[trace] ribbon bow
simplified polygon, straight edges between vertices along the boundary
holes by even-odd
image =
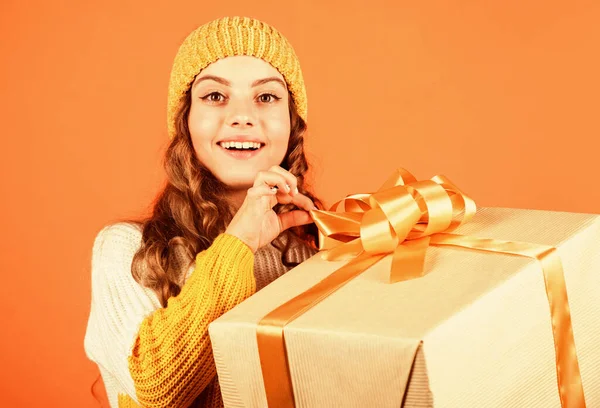
[[[320,238],[320,250],[324,251],[321,256],[327,260],[343,260],[357,257],[363,253],[373,255],[394,253],[389,280],[393,283],[422,276],[426,252],[434,235],[440,233],[448,233],[472,218],[476,211],[476,203],[445,177],[438,175],[429,180],[418,181],[408,170],[400,168],[373,194],[355,194],[335,203],[329,211],[314,210],[311,214],[319,230]],[[346,211],[336,212],[342,203]]]

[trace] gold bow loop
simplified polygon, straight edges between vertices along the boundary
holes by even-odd
[[[445,176],[439,175],[429,180],[418,181],[407,169],[399,168],[375,193],[351,195],[333,204],[329,211],[313,210],[311,214],[319,230],[321,257],[330,261],[352,259],[363,253],[373,255],[394,253],[389,281],[393,283],[422,276],[424,269],[426,251],[429,246],[431,236],[440,233],[449,233],[472,218],[476,211],[476,203]],[[344,211],[337,211],[343,205]]]

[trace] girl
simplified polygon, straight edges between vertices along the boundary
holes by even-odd
[[[269,25],[253,19],[236,17],[216,20],[198,28],[185,39],[176,56],[170,78],[168,100],[168,127],[171,140],[164,159],[168,183],[155,202],[150,218],[139,221],[122,222],[102,228],[95,239],[92,256],[92,304],[85,340],[86,355],[98,365],[112,407],[220,407],[222,403],[208,332],[209,323],[293,267],[316,253],[317,233],[309,212],[322,204],[305,189],[304,176],[308,169],[303,146],[307,108],[303,78],[295,52],[285,38]]]

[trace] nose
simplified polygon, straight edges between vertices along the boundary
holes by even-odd
[[[230,104],[231,111],[228,120],[230,126],[240,128],[250,127],[254,126],[256,120],[255,117],[254,107],[249,103],[238,101],[240,102]]]
[[[251,127],[253,126],[253,122],[249,116],[241,114],[238,114],[233,116],[231,122],[230,120],[230,125],[233,127]]]

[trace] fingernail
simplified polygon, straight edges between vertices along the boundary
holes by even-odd
[[[286,189],[288,192],[292,189],[291,188],[287,183],[286,185]]]
[[[296,187],[294,191],[295,191],[295,194],[298,194],[299,192],[298,188]]]

